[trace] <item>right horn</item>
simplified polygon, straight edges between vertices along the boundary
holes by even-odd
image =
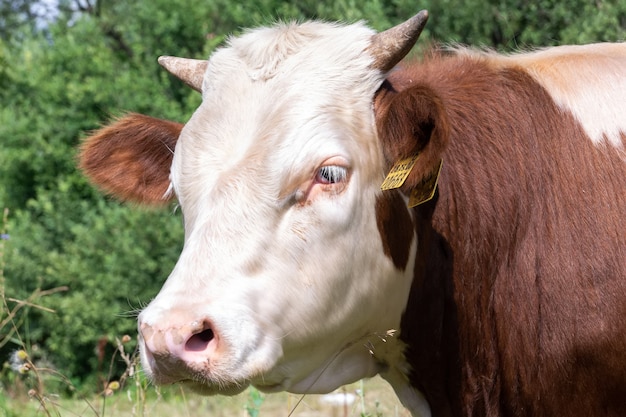
[[[374,58],[372,67],[380,70],[386,72],[390,70],[401,60],[405,57],[416,42],[425,26],[428,19],[428,12],[424,9],[408,20],[396,26],[372,36],[372,41],[367,50]]]

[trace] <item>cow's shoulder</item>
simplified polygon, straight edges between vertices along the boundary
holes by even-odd
[[[624,135],[626,131],[626,98],[626,43],[598,43],[585,45],[569,45],[542,49],[530,52],[507,55],[490,54],[488,60],[498,66],[512,66],[522,68],[546,89],[555,102],[562,110],[571,112],[581,124],[592,141],[597,144],[604,140],[616,147],[623,147]]]

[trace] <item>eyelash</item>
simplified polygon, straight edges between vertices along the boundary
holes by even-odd
[[[343,182],[347,179],[348,173],[347,168],[341,166],[331,165],[323,166],[319,168],[316,174],[315,180],[319,183],[326,184],[334,184],[338,183]]]

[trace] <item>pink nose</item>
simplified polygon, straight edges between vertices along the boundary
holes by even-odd
[[[160,384],[168,384],[191,378],[189,376],[209,372],[211,359],[215,355],[218,342],[218,338],[208,319],[177,326],[171,326],[151,325],[140,322],[139,329],[143,342],[142,348],[144,356],[155,383]]]

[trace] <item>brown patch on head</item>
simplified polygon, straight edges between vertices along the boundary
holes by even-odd
[[[182,124],[137,114],[130,114],[93,133],[81,146],[79,154],[79,167],[92,182],[105,191],[124,201],[130,201],[146,204],[162,204],[166,202],[165,194],[169,186],[169,172],[176,143],[182,129]]]
[[[391,259],[397,269],[404,270],[408,263],[410,253],[410,249],[414,234],[413,223],[407,207],[406,203],[399,193],[395,191],[385,191],[376,199],[376,213],[377,225],[381,238],[385,255]]]

